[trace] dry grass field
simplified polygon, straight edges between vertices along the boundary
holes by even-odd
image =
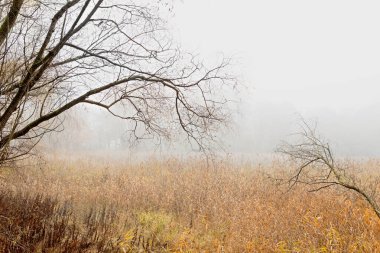
[[[263,166],[220,161],[208,166],[200,159],[177,160],[169,159],[162,161],[154,159],[133,164],[100,162],[95,159],[82,159],[71,161],[56,158],[44,164],[15,170],[5,169],[1,170],[0,221],[0,252],[279,252],[380,252],[380,222],[366,203],[353,193],[333,188],[310,194],[302,185],[287,193],[286,187],[278,186],[267,174],[286,177],[289,166],[284,163],[276,162]],[[380,166],[379,161],[369,161],[362,165],[372,171]]]

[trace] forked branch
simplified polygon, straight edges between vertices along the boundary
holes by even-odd
[[[355,192],[361,196],[364,200],[368,202],[379,218],[380,218],[380,208],[374,197],[363,187],[358,184],[354,175],[349,175],[346,167],[340,165],[340,164],[334,156],[330,145],[317,135],[316,128],[313,128],[304,121],[303,122],[302,130],[298,135],[298,143],[292,144],[286,143],[280,147],[278,151],[288,157],[297,164],[297,167],[290,178],[287,180],[290,188],[294,187],[297,184],[305,184],[311,186],[311,192],[314,192],[334,186],[339,186]]]

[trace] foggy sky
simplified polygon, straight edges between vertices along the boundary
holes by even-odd
[[[320,132],[336,145],[340,152],[349,155],[380,155],[380,137],[378,133],[380,128],[380,95],[380,35],[379,31],[380,21],[380,1],[293,1],[281,1],[211,0],[207,1],[193,0],[189,1],[176,2],[175,15],[171,24],[175,35],[186,48],[200,52],[207,57],[223,52],[227,55],[232,55],[239,59],[242,79],[248,90],[248,95],[242,97],[241,112],[242,116],[237,119],[238,131],[246,145],[245,149],[254,152],[268,152],[282,139],[297,130],[300,115],[311,122],[318,122]],[[238,149],[238,143],[232,143],[233,148]]]
[[[380,14],[380,1],[336,1],[272,0],[268,1],[226,0],[185,0],[174,2],[174,9],[168,23],[175,41],[180,44],[184,50],[197,53],[207,62],[212,62],[220,53],[235,59],[235,68],[243,85],[239,94],[239,112],[234,117],[234,124],[225,141],[226,145],[231,153],[271,153],[279,143],[297,130],[300,116],[311,122],[317,122],[321,133],[333,144],[340,154],[354,156],[380,156],[380,103],[379,99],[380,83]],[[92,125],[91,130],[86,130],[89,141],[92,135],[99,135],[98,129],[102,130],[104,135],[122,136],[124,129],[119,121],[120,128]],[[108,116],[100,113],[97,118],[90,121],[98,121]]]
[[[380,1],[293,1],[254,1],[238,0],[234,1],[222,0],[190,0],[176,3],[175,16],[172,21],[172,27],[182,44],[187,48],[201,52],[209,57],[219,52],[239,57],[242,61],[243,75],[248,85],[253,89],[252,98],[262,101],[279,102],[290,102],[299,110],[321,107],[326,107],[336,110],[351,108],[355,109],[373,104],[378,101],[380,74],[380,35],[379,31],[380,17]]]

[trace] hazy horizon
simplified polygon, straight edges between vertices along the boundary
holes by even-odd
[[[176,43],[180,44],[184,50],[198,54],[206,62],[212,62],[221,54],[234,60],[233,68],[242,84],[236,97],[238,110],[234,112],[233,121],[223,140],[227,153],[264,154],[273,152],[278,144],[298,130],[301,116],[311,123],[318,123],[319,132],[334,145],[338,154],[349,156],[358,156],[373,157],[380,156],[380,135],[376,131],[380,126],[380,102],[378,98],[380,78],[380,36],[376,31],[380,18],[376,11],[380,6],[377,1],[368,1],[364,4],[353,1],[320,1],[316,2],[294,1],[239,1],[214,0],[206,1],[195,0],[191,1],[173,1],[174,9],[169,15],[168,25]],[[87,138],[82,139],[75,138],[71,144],[75,148],[90,146],[95,150],[103,145],[110,146],[118,146],[119,138],[125,134],[125,127],[122,122],[100,112],[84,120],[83,127],[90,126],[86,131]],[[109,138],[111,143],[95,144]],[[152,146],[149,141],[145,141],[143,147]],[[74,142],[88,143],[80,146]],[[173,145],[178,149],[179,143]]]

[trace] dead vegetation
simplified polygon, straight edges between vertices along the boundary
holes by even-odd
[[[276,162],[264,166],[238,165],[224,161],[216,162],[214,166],[208,168],[205,162],[196,159],[185,161],[170,159],[163,161],[153,160],[135,164],[96,162],[84,159],[70,162],[56,159],[39,168],[27,168],[16,171],[3,169],[0,204],[0,236],[1,252],[380,252],[380,222],[371,207],[356,194],[333,187],[316,193],[307,192],[306,186],[297,186],[290,192],[266,177],[264,172],[274,172],[282,176],[287,175],[289,168],[286,163]],[[367,168],[365,177],[371,177],[380,165],[379,161],[368,161],[361,166]]]

